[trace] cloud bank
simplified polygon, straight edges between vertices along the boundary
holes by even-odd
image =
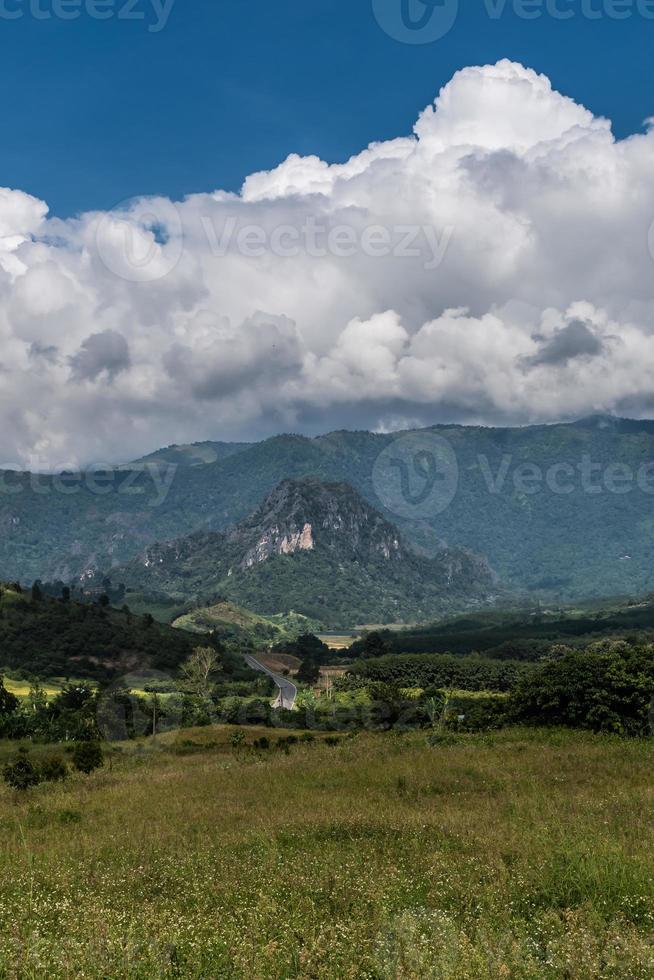
[[[654,363],[654,131],[615,141],[609,123],[554,90],[546,77],[504,60],[493,66],[467,68],[457,73],[418,119],[411,136],[372,145],[342,165],[293,154],[275,170],[248,176],[239,195],[219,191],[194,195],[181,202],[149,197],[63,221],[49,216],[46,204],[18,190],[0,190],[0,463],[43,468],[132,458],[159,445],[210,438],[256,438],[282,430],[314,432],[343,426],[388,428],[442,421],[525,423],[600,412],[652,415]]]

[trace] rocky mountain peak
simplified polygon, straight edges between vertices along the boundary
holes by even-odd
[[[362,499],[354,489],[345,483],[328,483],[313,477],[299,479],[286,479],[277,485],[254,513],[239,524],[228,536],[230,543],[241,547],[245,553],[240,566],[246,568],[259,564],[275,554],[288,555],[301,551],[328,550],[349,560],[356,559],[367,561],[373,558],[389,560],[404,556],[404,549],[396,529]]]

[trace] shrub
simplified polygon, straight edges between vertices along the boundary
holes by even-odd
[[[26,750],[20,749],[18,758],[13,762],[7,764],[3,770],[3,777],[6,783],[14,789],[21,791],[25,791],[30,787],[38,785],[41,781],[41,775],[39,771],[33,764],[28,757]]]
[[[88,775],[93,771],[103,766],[104,762],[102,747],[98,742],[92,741],[87,742],[79,742],[74,747],[72,755],[72,759],[75,769]]]
[[[68,777],[68,769],[64,760],[58,756],[52,756],[44,761],[40,767],[40,773],[42,781],[51,782],[62,781]]]
[[[269,749],[270,745],[270,741],[267,736],[262,736],[254,741],[254,746],[256,749],[265,750]]]
[[[245,739],[245,735],[243,731],[238,730],[232,732],[230,736],[230,742],[233,748],[237,748],[241,746]]]

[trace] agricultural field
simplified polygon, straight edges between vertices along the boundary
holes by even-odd
[[[654,978],[653,741],[567,731],[513,728],[483,735],[362,733],[354,737],[325,738],[274,745],[289,732],[249,728],[241,745],[233,744],[233,729],[216,725],[108,747],[104,768],[88,777],[74,774],[63,784],[44,784],[18,798],[7,786],[0,787],[0,977],[255,978],[348,978],[438,980]],[[0,743],[0,761],[16,753],[16,744]],[[62,749],[43,745],[32,750],[36,759]],[[251,743],[264,735],[274,744],[256,751]]]
[[[13,680],[5,676],[3,682],[6,689],[17,697],[23,699],[28,697],[30,691],[31,685],[29,681]],[[55,696],[61,689],[62,685],[52,681],[41,682],[41,687],[45,695],[49,698]]]

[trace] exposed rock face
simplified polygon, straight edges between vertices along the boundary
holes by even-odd
[[[299,480],[285,480],[274,489],[256,512],[240,524],[229,536],[230,541],[242,540],[252,535],[257,539],[247,550],[242,567],[251,567],[264,561],[274,554],[293,554],[297,552],[327,549],[365,559],[374,556],[390,560],[403,557],[404,552],[397,530],[359,496],[349,485],[341,483],[324,483],[312,477]]]
[[[244,558],[242,566],[247,568],[267,560],[271,555],[276,554],[290,555],[298,551],[306,551],[313,550],[314,544],[312,533],[312,525],[306,522],[301,530],[291,531],[283,534],[277,525],[266,531],[256,545]]]

